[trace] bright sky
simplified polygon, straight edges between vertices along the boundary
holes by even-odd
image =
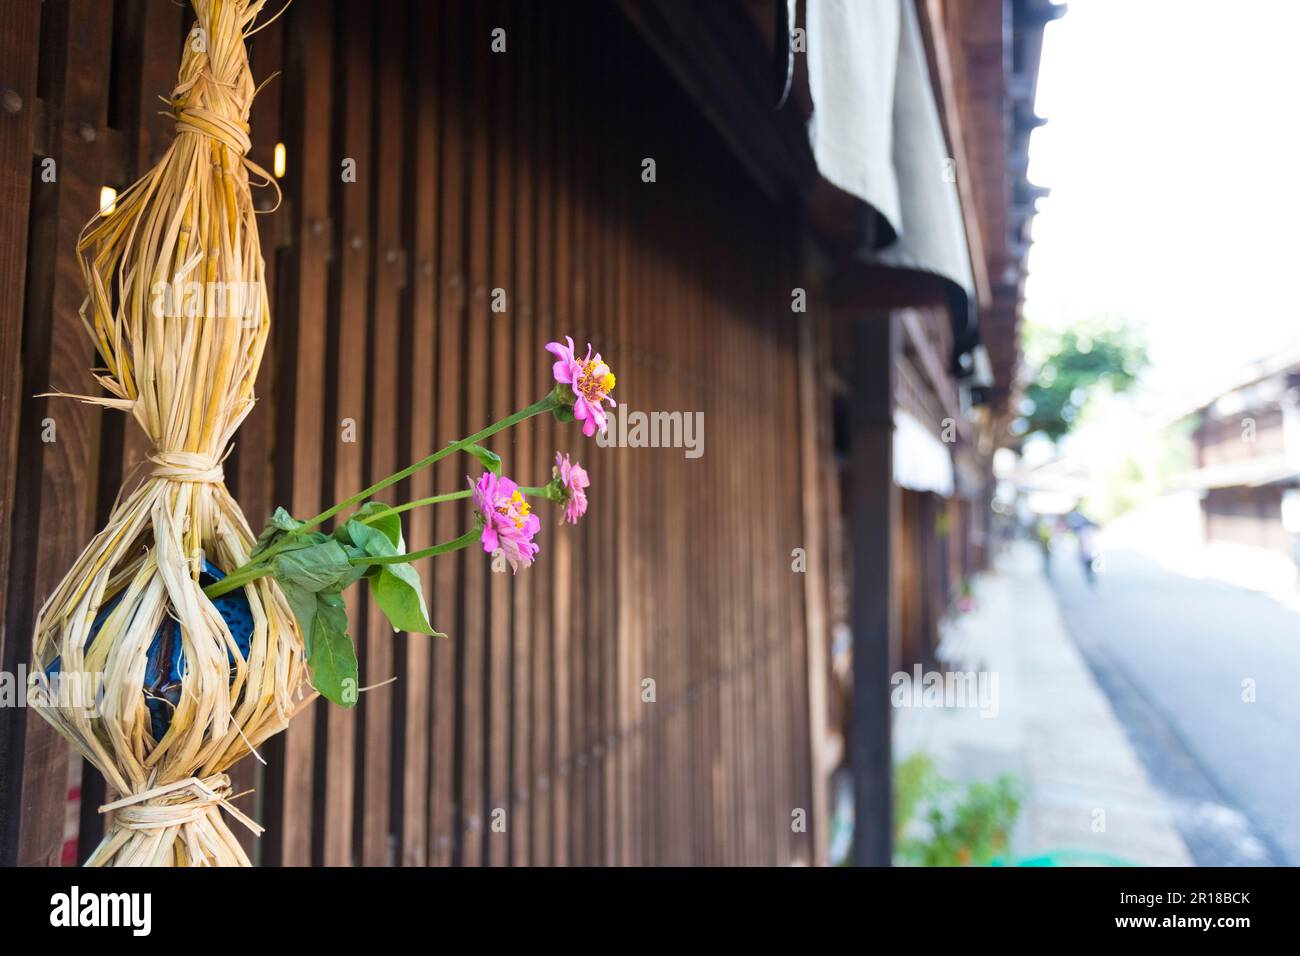
[[[1119,312],[1144,326],[1153,362],[1148,388],[1165,399],[1216,382],[1239,366],[1300,340],[1300,0],[1071,0],[1067,16],[1046,26],[1036,110],[1050,121],[1032,135],[1030,180],[1052,188],[1035,222],[1025,312],[1029,320],[1055,326],[1100,312]]]

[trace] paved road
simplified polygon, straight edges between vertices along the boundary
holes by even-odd
[[[1066,626],[1110,699],[1151,778],[1170,803],[1175,822],[1198,865],[1300,865],[1300,614],[1265,596],[1223,584],[1183,577],[1134,552],[1108,552],[1095,589],[1089,590],[1073,552],[1057,554],[1052,577]]]

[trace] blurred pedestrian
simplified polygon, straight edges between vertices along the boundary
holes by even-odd
[[[1082,566],[1085,580],[1089,587],[1095,587],[1096,579],[1097,549],[1097,533],[1098,525],[1080,512],[1074,510],[1066,521],[1072,529],[1078,545],[1079,556]]]
[[[1041,550],[1043,562],[1043,572],[1046,577],[1051,577],[1051,565],[1052,545],[1054,530],[1050,521],[1044,517],[1040,517],[1036,524],[1036,534]]]

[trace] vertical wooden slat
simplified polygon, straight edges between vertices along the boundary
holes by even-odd
[[[645,817],[644,840],[649,852],[647,863],[660,866],[666,861],[665,844],[661,837],[669,829],[665,819],[665,794],[668,784],[663,762],[665,722],[662,715],[671,699],[668,678],[661,668],[661,647],[665,616],[655,612],[644,619],[646,655],[643,680],[654,681],[646,687],[654,691],[653,702],[646,704],[646,774],[649,803]],[[661,525],[642,510],[642,525],[638,549],[644,556],[645,574],[642,585],[657,607],[663,608],[665,596],[659,588],[663,556],[659,543]],[[629,409],[644,409],[652,406],[657,391],[649,355],[655,339],[647,331],[641,338],[643,359],[633,372],[633,391],[625,390]],[[664,303],[665,265],[663,259],[653,258],[649,263],[644,309],[650,314],[668,314]],[[637,182],[638,199],[645,213],[644,226],[651,235],[660,221],[661,207],[650,198],[652,194],[645,183]],[[641,466],[637,457],[639,471],[644,476],[642,500],[661,501],[661,473]],[[642,452],[629,450],[628,457],[638,456]]]
[[[236,434],[232,470],[239,503],[252,528],[259,531],[275,506],[272,460],[275,453],[276,349],[283,339],[282,318],[276,308],[281,287],[278,263],[288,219],[283,197],[278,204],[275,188],[269,184],[253,190],[259,236],[266,267],[267,291],[272,310],[270,338],[256,384],[257,404]],[[273,170],[275,145],[283,139],[284,78],[277,75],[282,71],[285,36],[282,17],[257,34],[250,43],[250,65],[256,82],[271,77],[254,101],[250,117],[251,160],[267,171]],[[178,10],[166,0],[150,0],[150,9],[170,12],[157,29],[173,29]]]
[[[573,824],[570,803],[571,775],[570,638],[572,631],[571,571],[573,558],[573,536],[557,536],[553,543],[552,656],[553,822],[551,863],[566,866],[570,860],[570,836]],[[552,179],[554,194],[553,245],[554,316],[556,329],[572,335],[574,327],[572,268],[570,163],[572,154],[571,131],[571,105],[567,66],[572,42],[566,24],[559,27],[553,58],[556,85],[554,121],[555,163]]]
[[[690,603],[695,607],[709,607],[705,625],[693,634],[692,682],[698,689],[692,712],[694,758],[693,773],[698,794],[694,811],[703,850],[698,862],[716,863],[720,861],[720,845],[713,793],[718,784],[714,770],[712,723],[716,713],[716,697],[721,675],[714,644],[706,635],[711,624],[717,630],[718,607],[711,597],[709,575],[692,575]],[[690,375],[690,392],[683,396],[684,415],[700,410],[708,422],[713,393],[707,381],[698,375]],[[682,463],[683,469],[689,469],[691,483],[703,480],[711,465],[707,458]],[[703,300],[698,306],[705,316],[714,311],[713,296],[716,292],[707,284],[702,284]],[[692,351],[706,348],[704,328],[700,326],[693,331]],[[698,499],[691,499],[694,516],[689,521],[708,520]],[[697,256],[707,239],[698,237],[695,248]]]
[[[30,395],[52,389],[81,394],[93,388],[89,371],[97,360],[77,313],[85,293],[74,250],[81,229],[98,207],[104,153],[94,144],[104,138],[112,9],[105,5],[73,0],[45,4],[46,34],[55,47],[49,64],[51,83],[46,105],[52,157],[57,163],[57,182],[33,181],[43,226],[34,231],[24,338],[24,390]],[[68,400],[29,398],[24,401],[18,459],[26,469],[19,474],[18,496],[28,505],[13,521],[13,541],[40,542],[40,548],[23,546],[10,570],[9,628],[27,638],[39,603],[51,592],[93,533],[95,484],[83,478],[96,473],[101,412]],[[52,727],[32,714],[15,714],[14,723],[25,728],[17,864],[59,863],[64,818],[48,808],[63,805],[68,782],[68,749]],[[42,421],[49,416],[56,429],[56,441],[42,441]],[[17,658],[26,663],[30,651],[25,649]]]
[[[624,746],[627,751],[627,796],[629,809],[627,865],[639,865],[644,862],[643,827],[648,802],[644,795],[644,728],[648,706],[642,699],[642,682],[646,675],[643,653],[644,608],[642,580],[645,557],[640,542],[644,511],[631,505],[641,497],[641,472],[630,460],[626,450],[620,449],[619,509],[626,518],[621,524],[619,543],[622,604],[629,651],[620,696],[625,701]],[[625,126],[622,159],[623,228],[625,237],[624,260],[624,294],[620,316],[624,388],[617,401],[625,403],[629,391],[635,388],[634,376],[640,343],[640,327],[629,319],[633,304],[641,301],[644,264],[640,257],[630,254],[631,236],[638,233],[641,220],[636,191],[635,137]]]
[[[411,346],[411,414],[409,438],[412,459],[426,456],[441,444],[435,426],[438,296],[438,191],[441,109],[431,63],[422,52],[438,48],[440,22],[435,8],[429,4],[414,4],[415,14],[407,45],[410,99],[414,111],[413,178],[411,189],[413,243],[412,247]],[[431,742],[434,736],[431,721],[434,638],[411,634],[407,647],[405,701],[406,715],[403,768],[402,865],[423,867],[429,860]],[[424,507],[409,514],[410,547],[423,548],[434,541],[434,514]],[[410,479],[410,498],[417,499],[435,494],[434,473],[428,468]],[[416,564],[430,608],[434,607],[432,559]]]
[[[465,22],[461,5],[452,3],[443,10],[439,85],[442,96],[439,256],[441,289],[438,305],[438,439],[447,441],[466,433],[461,386],[464,351],[463,327],[466,304],[464,245],[466,154],[470,109],[465,89],[466,47],[462,33]],[[460,680],[457,673],[464,643],[462,573],[465,554],[435,562],[435,598],[432,609],[435,626],[450,636],[433,647],[434,679],[432,781],[430,797],[430,861],[445,866],[458,856],[460,820],[458,754]],[[439,508],[435,516],[436,539],[443,542],[464,533],[465,513],[455,508]],[[436,489],[460,488],[466,471],[462,460],[448,457],[434,467]]]
[[[253,530],[259,531],[276,504],[273,500],[274,477],[277,351],[284,339],[283,318],[278,308],[281,286],[278,264],[289,217],[282,201],[278,206],[275,191],[269,184],[254,191],[260,242],[266,265],[267,294],[271,307],[271,332],[256,385],[257,404],[236,434],[234,456],[226,471],[233,475],[236,497]],[[267,171],[273,170],[275,145],[285,136],[282,118],[284,83],[281,75],[285,37],[283,17],[255,35],[250,44],[250,64],[257,83],[274,76],[255,98],[250,117],[251,160]],[[256,757],[247,757],[229,771],[235,792],[254,788],[255,818],[264,819],[264,769]],[[165,0],[150,0],[150,12],[161,9],[159,31],[172,27],[180,11]],[[259,860],[266,843],[241,826],[235,834],[255,862]],[[146,50],[153,48],[146,40]]]
[[[702,802],[701,822],[710,836],[704,861],[720,864],[731,847],[724,834],[735,812],[728,789],[729,777],[727,771],[729,750],[721,745],[726,656],[719,644],[728,626],[719,578],[723,573],[722,563],[727,555],[716,546],[717,529],[711,529],[707,558],[708,570],[700,579],[702,590],[697,599],[698,604],[709,608],[704,628],[719,635],[719,639],[710,641],[703,635],[698,636],[699,679],[705,680],[706,697],[699,706],[706,733],[705,748],[708,755],[700,770],[708,776],[701,779],[701,791],[710,792],[711,799]],[[714,431],[709,420],[716,421],[716,390],[696,384],[684,405],[690,410],[702,409],[708,431]],[[718,480],[722,473],[716,453],[690,463],[688,467],[705,472],[697,480]],[[710,330],[701,328],[694,349],[710,349]],[[697,503],[697,514],[702,522],[717,524],[720,515],[713,510],[700,511]],[[732,463],[732,454],[724,450],[721,462]]]
[[[671,710],[669,718],[669,759],[672,770],[672,861],[679,866],[689,862],[693,841],[694,817],[690,803],[693,782],[690,764],[689,689],[690,676],[689,637],[693,629],[685,613],[688,563],[672,556],[686,551],[686,518],[679,465],[667,451],[641,451],[648,467],[657,467],[665,474],[665,501],[680,503],[668,510],[665,523],[665,602],[669,622],[665,643],[671,676]],[[693,338],[699,313],[692,302],[691,274],[695,267],[690,265],[672,275],[670,309],[685,319],[681,332],[687,356],[694,347]],[[676,366],[683,360],[658,343],[659,396],[649,410],[668,410],[677,404]],[[685,154],[675,150],[667,155],[665,178],[655,188],[662,192],[679,189],[688,175]]]
[[[372,286],[370,345],[369,419],[367,433],[368,481],[377,481],[400,467],[397,455],[401,415],[398,384],[403,348],[400,335],[400,298],[406,255],[402,245],[402,164],[405,124],[401,58],[393,52],[402,49],[405,32],[405,4],[399,0],[385,0],[379,11],[375,55],[376,132],[372,153],[373,223],[374,241],[371,252]],[[364,731],[364,758],[360,791],[362,795],[362,860],[365,865],[391,865],[394,854],[391,806],[394,687],[386,686],[364,695],[358,711]],[[370,600],[368,607],[363,685],[386,681],[392,676],[395,656],[393,631],[376,602]],[[378,500],[397,502],[401,487],[379,494]]]
[[[13,539],[20,438],[20,411],[24,408],[23,339],[28,242],[29,211],[33,184],[33,149],[36,131],[38,56],[42,6],[38,0],[25,0],[0,6],[0,85],[8,99],[0,113],[0,287],[7,291],[0,299],[0,583],[7,585],[0,588],[0,664],[11,674],[27,656],[27,608],[11,628],[9,574]],[[0,865],[11,865],[15,860],[18,818],[15,785],[19,778],[22,722],[15,708],[5,708],[0,720]],[[20,552],[18,560],[24,563],[30,556]]]
[[[630,647],[625,682],[619,689],[627,704],[628,789],[630,850],[628,865],[641,865],[646,859],[641,822],[646,814],[644,729],[647,706],[642,699],[642,682],[646,675],[644,659],[644,627],[646,602],[642,585],[645,560],[639,541],[643,509],[631,507],[633,502],[640,500],[640,470],[634,467],[626,450],[621,450],[620,510],[626,516],[620,527],[620,569],[627,568],[621,589]],[[636,181],[628,172],[636,168],[631,135],[627,134],[622,160],[624,165],[621,189],[624,195],[625,259],[624,299],[621,314],[624,364],[632,368],[640,340],[640,326],[630,318],[633,303],[640,303],[643,288],[644,266],[641,258],[629,251],[637,225],[633,199]]]
[[[489,332],[490,318],[487,283],[490,266],[491,125],[490,120],[492,58],[487,8],[480,4],[470,11],[470,30],[460,40],[468,48],[471,61],[473,108],[471,114],[468,254],[470,298],[467,320],[469,360],[487,368],[493,362]],[[485,669],[487,650],[486,587],[490,564],[478,548],[466,554],[465,594],[466,610],[463,632],[459,639],[462,705],[462,863],[472,866],[481,865],[485,843],[485,721]],[[465,376],[468,429],[476,430],[489,423],[488,389],[491,376],[470,374]]]
[[[632,531],[630,488],[630,475],[625,450],[619,449],[607,457],[606,490],[618,519],[613,533],[614,569],[618,598],[615,616],[617,655],[611,689],[615,712],[616,799],[618,808],[617,865],[631,866],[636,864],[635,815],[635,727],[639,702],[635,654],[633,570],[630,537]],[[613,336],[620,365],[631,358],[629,311],[632,281],[629,263],[630,206],[628,201],[629,171],[635,168],[627,146],[626,122],[618,125],[610,161],[611,190],[615,199],[613,267],[615,277],[612,307]],[[627,62],[619,57],[614,64],[620,98],[626,96]]]
[[[334,270],[331,327],[335,340],[331,344],[333,389],[327,444],[333,472],[329,477],[333,501],[344,499],[366,486],[365,449],[372,424],[367,405],[367,322],[373,240],[371,229],[371,194],[376,180],[391,175],[391,170],[377,168],[372,156],[374,90],[373,79],[373,10],[345,4],[337,25],[340,63],[335,135],[329,154],[330,187],[336,195],[338,268]],[[323,845],[316,848],[324,866],[345,866],[354,863],[354,836],[357,710],[327,705],[325,731],[329,757],[317,775],[323,775],[323,819],[317,826]],[[349,633],[357,639],[365,632],[366,620],[360,586],[348,598]],[[356,163],[355,178],[344,181],[342,163],[347,159]],[[373,678],[367,666],[362,684]],[[362,699],[366,707],[373,701],[369,694]],[[386,687],[375,694],[391,694]]]
[[[592,520],[591,578],[599,582],[594,625],[590,636],[596,661],[594,694],[596,718],[591,747],[595,800],[598,807],[597,852],[591,861],[599,866],[616,864],[617,841],[612,748],[614,671],[619,637],[615,612],[619,597],[616,577],[610,573],[616,559],[612,549],[615,527],[614,486],[608,482],[618,451],[601,458],[599,496],[590,504]],[[597,268],[592,290],[593,315],[592,332],[594,344],[615,368],[620,357],[613,321],[614,284],[617,280],[613,253],[613,226],[616,216],[612,179],[621,172],[611,169],[615,133],[597,139],[593,157],[597,190],[592,210],[595,226]],[[611,92],[613,44],[597,44],[599,62],[593,82],[600,92],[592,99],[602,114],[609,115],[614,110]]]
[[[647,522],[645,541],[648,553],[648,587],[663,613],[653,614],[650,629],[650,665],[646,674],[655,681],[656,699],[651,712],[653,751],[651,774],[655,793],[653,826],[650,834],[655,866],[670,863],[673,859],[669,836],[673,831],[673,807],[669,804],[676,781],[670,777],[666,754],[671,749],[668,738],[674,689],[666,663],[671,659],[664,651],[665,635],[671,631],[669,596],[664,586],[667,556],[662,545],[666,521]],[[636,374],[645,384],[640,400],[628,409],[648,410],[655,407],[660,390],[657,372],[658,344],[653,336],[647,336],[645,361]],[[667,261],[660,259],[654,262],[656,276],[647,309],[650,314],[672,314]],[[650,479],[647,500],[665,501],[665,476],[662,470],[641,465]],[[664,215],[663,208],[654,197],[655,185],[638,183],[644,200],[652,209],[651,231],[660,228]],[[644,450],[629,451],[640,464]],[[664,158],[659,156],[659,175],[665,174]],[[643,148],[654,141],[648,139]]]
[[[492,118],[491,259],[487,274],[490,299],[481,316],[487,327],[492,369],[488,420],[501,420],[517,409],[511,373],[517,355],[527,346],[516,333],[520,293],[513,276],[514,175],[514,60],[518,56],[521,39],[501,2],[488,4],[490,31],[504,30],[505,52],[490,52],[491,114]],[[486,652],[487,722],[484,736],[487,770],[485,832],[487,853],[484,863],[500,866],[509,863],[512,820],[509,772],[511,753],[511,662],[512,594],[519,581],[498,563],[489,576],[489,627]],[[516,453],[517,429],[491,439],[491,448],[503,457],[504,472],[527,486],[533,481],[521,468],[525,463]],[[505,311],[495,311],[498,288],[504,295]],[[534,501],[533,506],[540,509],[544,502]]]
[[[666,624],[663,641],[668,679],[667,754],[670,788],[668,795],[672,822],[669,832],[670,863],[684,866],[689,857],[694,821],[690,805],[689,726],[688,689],[690,676],[689,645],[690,623],[683,614],[685,576],[680,572],[687,562],[673,556],[684,553],[686,525],[685,498],[679,498],[680,480],[677,467],[665,451],[644,448],[638,452],[646,467],[656,468],[663,476],[665,489],[662,501],[678,503],[665,509],[663,521],[663,546],[664,603]],[[689,263],[683,268],[671,271],[668,286],[668,314],[682,316],[680,334],[683,342],[682,355],[690,355],[697,314],[691,299],[690,277],[695,265]],[[671,204],[670,196],[684,189],[690,178],[686,152],[677,150],[669,138],[655,147],[659,160],[659,181],[647,187],[659,196],[658,202]],[[676,348],[670,352],[663,342],[655,342],[657,395],[646,411],[667,410],[674,405],[675,368],[683,359]],[[697,249],[697,232],[681,237],[686,248]]]
[[[562,768],[569,782],[567,812],[572,865],[589,865],[588,849],[591,810],[586,752],[589,747],[590,688],[589,675],[592,662],[588,646],[588,623],[593,603],[592,596],[570,596],[566,660],[569,673],[568,691],[569,755]],[[590,137],[570,134],[570,252],[567,275],[560,278],[571,285],[567,326],[571,329],[581,355],[592,338],[588,283],[595,271],[588,247],[590,221],[588,215]],[[590,81],[585,70],[591,56],[580,56],[569,61],[572,69],[567,80],[574,105],[572,130],[582,129],[591,111],[589,98],[576,95]],[[590,527],[583,523],[570,536],[571,589],[581,588],[588,570]],[[590,49],[592,18],[579,12],[570,23],[576,50]],[[566,443],[573,441],[571,429],[562,434]]]
[[[788,724],[791,704],[786,695],[784,638],[790,623],[789,602],[797,587],[790,563],[789,515],[799,507],[792,495],[781,509],[774,509],[769,516],[773,553],[766,564],[774,599],[764,655],[765,672],[764,697],[770,723],[769,761],[766,785],[770,796],[764,826],[771,835],[768,861],[783,865],[788,864],[791,802],[788,791],[790,781]],[[778,314],[788,293],[781,286],[777,240],[765,242],[759,257],[770,265],[762,286],[766,355],[770,377],[776,384],[770,398],[772,419],[789,427],[792,420],[787,408],[794,398],[787,391],[789,356],[794,355],[792,330],[787,315]],[[783,469],[786,450],[776,438],[775,431],[765,436],[771,486],[788,489]],[[774,218],[778,236],[784,223]]]
[[[292,378],[285,391],[293,399],[281,409],[281,428],[290,433],[289,474],[292,514],[310,516],[322,511],[324,479],[320,466],[322,441],[334,441],[333,429],[324,420],[327,344],[326,340],[331,244],[331,184],[339,172],[325,144],[332,142],[334,58],[333,3],[320,3],[309,8],[294,6],[289,9],[292,57],[287,82],[293,84],[290,98],[300,107],[289,114],[297,125],[288,153],[289,170],[286,177],[296,209],[295,242],[292,273],[291,315],[280,316],[280,322],[293,321],[293,344],[280,367]],[[282,782],[275,785],[274,798],[280,812],[279,850],[266,849],[271,861],[296,867],[311,864],[313,816],[317,803],[313,779],[316,709],[327,705],[320,700],[292,720],[282,743]]]
[[[709,604],[704,575],[687,574],[682,580],[682,600],[691,608],[708,607],[702,621],[697,613],[688,624],[686,670],[690,759],[686,769],[694,796],[690,808],[693,837],[701,851],[691,861],[717,862],[718,843],[710,792],[714,784],[708,741],[709,703],[721,678],[708,631],[721,629],[715,622],[719,609]],[[703,263],[708,257],[709,236],[697,229],[691,243],[692,263],[683,291],[694,319],[677,373],[681,378],[679,400],[669,402],[668,409],[681,409],[685,417],[699,410],[709,419],[712,384],[701,372],[701,358],[705,345],[707,317],[716,311],[718,290],[728,280],[725,274],[706,275]],[[688,503],[681,534],[694,538],[691,528],[707,518],[702,509],[703,502],[686,491],[704,476],[700,473],[708,467],[708,460],[685,460],[683,450],[663,451],[676,482],[676,492]],[[673,183],[683,179],[694,181],[705,172],[701,156],[688,149],[674,158]],[[701,211],[708,215],[712,202]]]
[[[511,94],[516,140],[515,160],[513,252],[514,266],[513,306],[515,310],[512,325],[515,343],[514,402],[516,409],[536,400],[549,387],[540,373],[546,369],[546,354],[536,335],[535,298],[535,230],[534,189],[539,167],[535,131],[536,110],[534,70],[538,60],[537,11],[520,7],[511,30],[514,83]],[[532,734],[533,600],[539,568],[536,564],[513,582],[513,635],[509,654],[511,698],[511,764],[510,863],[527,866],[531,861],[531,837],[533,786]],[[511,457],[520,480],[528,484],[544,485],[550,474],[536,447],[539,428],[535,420],[518,429]],[[543,547],[559,528],[558,512],[548,501],[534,501],[551,533],[543,536]]]
[[[777,545],[773,568],[774,588],[779,588],[778,613],[772,625],[769,650],[769,692],[776,725],[771,786],[773,790],[773,807],[774,863],[788,866],[793,858],[794,837],[792,810],[799,806],[807,813],[810,807],[797,801],[795,775],[800,772],[793,755],[797,738],[792,731],[801,709],[807,710],[803,697],[793,698],[793,676],[789,651],[793,633],[802,631],[804,624],[797,608],[800,578],[793,572],[791,549],[797,545],[797,517],[801,518],[799,483],[790,481],[789,466],[793,452],[773,434],[768,441],[773,464],[773,480],[780,487],[795,491],[775,520],[774,534]],[[775,400],[775,414],[784,424],[783,434],[798,435],[797,392],[793,386],[792,357],[797,355],[797,331],[786,311],[789,286],[778,251],[783,243],[778,240],[768,248],[768,260],[774,270],[767,290],[771,299],[767,311],[773,336],[772,359],[777,379],[782,383]]]
[[[553,589],[559,534],[543,542],[546,551],[531,577],[535,596],[531,635],[532,657],[531,699],[532,729],[531,863],[548,866],[553,860],[553,799],[555,774],[552,730],[554,697],[553,618]],[[536,211],[537,220],[532,243],[535,259],[536,287],[536,346],[542,387],[550,387],[551,375],[541,351],[545,343],[556,340],[559,334],[553,309],[555,282],[553,259],[556,131],[552,118],[556,97],[550,53],[532,59],[527,81],[536,88],[538,128],[534,157],[537,178]],[[541,473],[548,469],[556,426],[552,417],[544,416],[533,420],[536,438],[535,468]],[[541,16],[536,42],[539,51],[550,51],[558,25],[554,17]]]
[[[751,845],[755,864],[771,859],[772,830],[770,760],[771,733],[771,702],[766,693],[766,656],[771,625],[776,618],[772,590],[765,586],[765,579],[770,580],[769,570],[779,558],[770,521],[773,508],[750,520],[750,533],[758,566],[752,602],[756,618],[748,666],[752,703],[752,737],[754,802],[752,818]],[[766,333],[763,318],[768,306],[763,273],[754,273],[742,287],[749,301],[747,341],[751,356],[750,366],[763,381],[775,384],[774,378],[765,372]],[[752,436],[749,453],[751,480],[763,481],[772,460],[765,452],[765,432],[757,423],[773,421],[775,409],[770,404],[771,389],[761,397],[760,416],[751,416],[747,424]],[[748,261],[762,261],[762,247],[754,232],[750,231],[741,252]],[[745,380],[746,389],[753,389],[753,381]]]
[[[743,700],[739,677],[745,629],[743,600],[739,592],[742,583],[730,572],[723,602],[730,614],[722,629],[725,635],[723,682],[724,744],[729,785],[725,807],[727,840],[725,862],[735,864],[744,863],[744,812],[747,795],[744,779],[743,716]],[[742,514],[737,502],[744,490],[736,483],[739,469],[732,459],[733,450],[724,436],[715,436],[715,454],[717,437],[724,437],[722,453],[731,464],[724,466],[722,478],[728,491],[724,496],[727,506],[722,512],[721,541],[737,542]],[[730,320],[718,323],[716,334],[720,342],[719,354],[726,357],[721,379],[727,386],[734,382],[738,364]],[[736,399],[729,389],[720,398],[719,403],[728,421],[733,421]],[[724,558],[729,564],[732,556],[729,549]]]
[[[597,632],[602,658],[600,685],[601,725],[596,745],[602,788],[601,802],[604,820],[602,865],[617,865],[620,861],[621,826],[619,794],[618,700],[621,633],[617,607],[622,598],[617,575],[609,573],[617,564],[617,449],[602,457],[598,505],[595,516],[601,545],[597,566],[603,595],[602,622]],[[622,356],[617,317],[618,293],[618,222],[621,212],[617,187],[626,167],[621,167],[617,126],[601,139],[600,163],[602,182],[600,221],[602,228],[602,281],[596,333],[604,355],[616,368]],[[602,73],[598,87],[600,108],[609,116],[616,108],[615,66],[618,54],[613,44],[601,44]]]

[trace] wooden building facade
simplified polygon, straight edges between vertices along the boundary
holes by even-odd
[[[575,529],[545,512],[539,563],[511,577],[474,549],[421,568],[433,620],[449,640],[390,633],[379,611],[354,601],[351,621],[368,690],[353,711],[318,702],[233,773],[245,807],[268,831],[246,845],[262,865],[812,864],[825,861],[832,772],[847,759],[874,781],[858,811],[889,817],[887,675],[904,657],[925,658],[954,585],[982,566],[983,487],[903,499],[889,469],[893,407],[902,402],[937,431],[954,416],[968,473],[985,474],[998,407],[976,414],[961,396],[943,296],[909,279],[845,285],[844,257],[859,243],[861,205],[819,178],[807,142],[808,84],[797,62],[792,105],[772,109],[773,3],[684,5],[654,0],[558,3],[299,0],[249,43],[254,76],[272,80],[253,104],[251,159],[269,170],[282,143],[284,202],[258,192],[274,325],[253,411],[225,464],[226,481],[255,527],[278,505],[305,516],[539,396],[550,386],[545,342],[568,334],[601,350],[618,375],[617,399],[628,410],[700,413],[704,426],[698,458],[679,447],[604,447],[540,418],[493,445],[522,483],[544,483],[557,450],[573,453],[592,473],[591,512]],[[92,391],[95,357],[77,313],[84,294],[73,248],[105,185],[121,191],[161,156],[176,121],[162,109],[193,16],[169,0],[0,0],[0,436],[0,654],[6,674],[24,673],[36,612],[150,452],[130,418],[43,394]],[[87,858],[103,829],[104,784],[33,711],[0,707],[0,864],[70,864]],[[455,506],[410,514],[412,548],[456,536],[466,515]],[[467,469],[451,459],[391,490],[395,502],[462,486]],[[1007,90],[971,92],[958,76],[948,120],[964,127],[976,105],[990,117],[1010,109]],[[952,26],[956,2],[917,3],[932,39]],[[846,681],[832,638],[851,626],[855,680]],[[1000,191],[967,212],[1006,208]],[[980,2],[991,24],[1005,5]],[[999,259],[1001,283],[1020,279]]]
[[[1300,564],[1300,437],[1300,362],[1294,354],[1286,354],[1248,370],[1228,389],[1197,409],[1191,419],[1192,469],[1178,479],[1177,486],[1198,492],[1205,541],[1275,554]]]

